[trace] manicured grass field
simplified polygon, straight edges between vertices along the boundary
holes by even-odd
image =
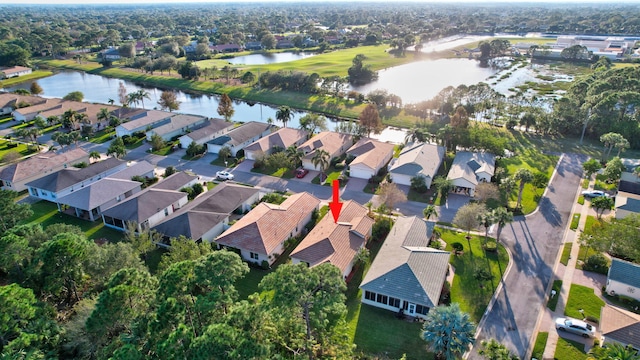
[[[576,213],[572,215],[570,227],[571,230],[575,230],[578,228],[579,222],[581,215],[580,213]]]
[[[581,186],[583,189],[587,189],[589,185],[589,179],[583,179],[581,183]]]
[[[584,344],[579,343],[579,342],[559,337],[558,340],[555,353],[554,355],[554,359],[559,360],[584,360],[588,358],[588,357],[584,350]]]
[[[452,251],[451,243],[458,242],[464,245],[464,254],[451,256],[451,263],[456,271],[451,288],[451,302],[458,302],[462,311],[469,313],[473,321],[478,322],[481,318],[493,294],[493,287],[497,287],[501,277],[501,272],[505,271],[509,261],[505,248],[500,245],[497,253],[489,252],[485,253],[482,246],[485,237],[471,236],[471,251],[469,251],[465,234],[440,228],[441,237],[447,243],[446,250]],[[488,257],[493,281],[479,281],[474,277],[477,269],[488,269],[487,259]]]
[[[337,180],[342,173],[343,169],[337,169],[333,166],[331,166],[325,171],[326,179],[324,185],[330,186],[333,184],[333,180]],[[320,184],[320,175],[317,175],[312,181],[312,183],[316,184]],[[342,182],[339,186],[343,186],[346,183]]]
[[[32,217],[26,220],[25,223],[36,223],[41,224],[44,229],[49,225],[59,223],[74,225],[80,227],[88,239],[96,239],[105,238],[112,242],[117,242],[122,240],[122,233],[107,227],[100,221],[92,222],[62,213],[58,212],[57,205],[46,201],[40,201],[31,205],[33,212]]]
[[[588,215],[586,220],[585,223],[584,232],[588,234],[590,233],[593,226],[597,226],[600,225],[600,220],[596,219],[598,218],[592,215]]]
[[[17,152],[21,157],[26,156],[37,151],[34,147],[30,147],[25,144],[20,143],[15,147],[10,147],[11,142],[4,140],[0,140],[0,164],[3,164],[3,159],[5,155],[11,152]],[[15,144],[15,142],[12,143]]]
[[[571,284],[570,292],[564,313],[567,316],[574,318],[581,319],[587,317],[600,320],[600,311],[605,302],[595,294],[593,288],[575,284]],[[582,314],[578,309],[584,309],[584,316]]]
[[[532,354],[532,358],[541,359],[544,353],[544,349],[545,349],[549,333],[547,332],[539,332],[537,336]]]
[[[294,177],[294,171],[290,169],[285,167],[276,169],[264,167],[250,169],[252,173],[253,172],[271,176],[278,177],[285,179],[290,179]],[[224,163],[221,165],[224,166]]]
[[[30,74],[11,78],[0,81],[0,87],[7,87],[24,82],[35,79],[43,78],[54,74],[50,71],[46,70],[35,70]]]
[[[556,291],[556,295],[552,297],[551,298],[550,296],[548,301],[547,306],[551,311],[555,311],[559,298],[560,291],[562,287],[562,280],[554,280],[552,287],[553,288],[551,289]]]
[[[571,251],[573,244],[574,243],[570,242],[564,244],[562,253],[560,261],[560,263],[566,266],[568,263],[570,256]]]

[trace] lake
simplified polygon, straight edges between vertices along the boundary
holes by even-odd
[[[315,53],[311,53],[299,52],[296,53],[292,52],[284,52],[280,53],[267,53],[255,54],[240,56],[234,58],[226,59],[225,60],[232,64],[237,65],[262,65],[267,64],[287,62],[294,61],[302,59],[316,55]]]
[[[496,69],[480,67],[478,61],[466,59],[439,59],[435,60],[422,60],[378,71],[378,80],[368,84],[359,86],[353,86],[349,88],[365,95],[376,89],[383,89],[402,98],[403,104],[410,103],[415,103],[433,98],[444,88],[450,86],[456,87],[463,84],[470,85],[485,81],[490,76],[497,72]]]

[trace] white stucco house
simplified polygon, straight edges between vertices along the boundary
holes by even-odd
[[[495,155],[484,152],[471,152],[461,151],[457,152],[448,174],[447,179],[452,180],[456,192],[462,192],[472,196],[474,192],[476,185],[481,182],[490,182],[495,170]]]
[[[153,129],[170,123],[170,119],[174,114],[169,112],[154,110],[145,110],[145,111],[138,113],[130,118],[130,120],[121,124],[116,127],[116,136],[121,137],[126,135],[130,136],[134,133],[140,131],[146,131],[150,128]]]
[[[377,174],[379,170],[386,166],[393,156],[394,150],[394,145],[376,140],[367,138],[363,138],[347,150],[347,156],[353,158],[349,165],[349,176],[362,179],[369,179]]]
[[[431,188],[431,182],[436,175],[445,157],[445,148],[437,145],[425,143],[413,143],[407,145],[401,152],[398,157],[391,162],[389,166],[389,171],[393,183],[410,186],[411,184],[411,179],[417,176],[424,177],[427,188]]]
[[[315,135],[301,145],[300,145],[299,149],[305,154],[302,160],[302,167],[308,170],[319,171],[319,168],[314,165],[312,160],[317,151],[321,149],[329,153],[329,158],[332,159],[345,153],[353,144],[353,137],[347,134],[325,131]]]
[[[292,128],[283,128],[271,133],[264,137],[245,147],[245,158],[248,160],[256,160],[257,157],[261,155],[268,155],[277,150],[283,150],[293,145],[297,147],[301,145],[307,138],[308,133],[303,130]]]
[[[146,138],[149,142],[154,134],[156,134],[160,136],[163,140],[167,141],[174,137],[184,134],[190,130],[203,125],[207,121],[206,117],[196,115],[178,114],[170,118],[170,123],[157,127],[146,132]]]
[[[605,291],[611,295],[620,295],[630,297],[640,301],[640,265],[635,264],[621,259],[613,258],[608,273]]]
[[[195,142],[197,145],[201,145],[230,131],[235,127],[234,123],[226,121],[222,119],[213,118],[205,122],[204,126],[198,128],[180,137],[179,140],[181,149],[187,149],[191,143]]]
[[[236,128],[206,143],[208,152],[217,154],[224,147],[229,147],[231,150],[231,155],[235,157],[238,151],[243,149],[247,146],[261,138],[270,134],[271,130],[274,126],[269,124],[251,121]]]

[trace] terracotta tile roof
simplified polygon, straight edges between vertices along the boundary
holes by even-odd
[[[368,168],[376,170],[381,168],[388,159],[390,159],[395,145],[367,138],[362,138],[355,144],[351,148],[347,150],[347,154],[357,157],[351,162],[350,166],[361,164],[367,166]]]
[[[314,151],[321,148],[328,152],[333,157],[337,156],[339,151],[344,145],[346,143],[350,146],[352,142],[352,136],[347,134],[325,131],[326,132],[321,132],[305,142],[298,148],[306,154],[305,158],[312,158]]]
[[[53,152],[38,154],[30,158],[5,167],[0,170],[0,179],[15,182],[26,179],[38,174],[45,175],[54,168],[67,164],[70,166],[84,159],[88,159],[89,155],[86,151],[80,148],[76,148],[62,153],[57,154]]]
[[[269,204],[264,202],[259,204],[215,240],[219,244],[262,254],[270,254],[282,243],[289,238],[291,233],[295,232],[299,222],[319,206],[320,200],[308,193],[304,192],[292,195],[280,205]]]
[[[249,145],[245,149],[245,151],[258,151],[267,152],[274,147],[278,147],[284,149],[296,143],[301,139],[307,137],[307,131],[291,128],[282,128],[264,137]]]
[[[370,234],[374,220],[367,216],[368,210],[363,206],[351,200],[344,203],[338,222],[334,222],[333,216],[329,213],[323,218],[292,252],[291,257],[308,263],[312,266],[328,262],[336,266],[343,272],[349,267],[358,251],[365,243]]]

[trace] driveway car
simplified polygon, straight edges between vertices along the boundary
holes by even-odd
[[[571,318],[558,318],[555,322],[556,329],[559,331],[564,331],[576,334],[586,338],[591,338],[595,337],[596,330],[594,326],[583,321]]]
[[[216,172],[216,177],[217,179],[226,180],[232,180],[234,179],[234,175],[228,172],[224,171],[220,171]]]
[[[606,193],[600,190],[586,190],[581,192],[582,195],[587,198],[602,197],[609,197],[609,194]]]
[[[297,169],[296,172],[296,178],[303,178],[308,174],[309,170],[305,169]]]

